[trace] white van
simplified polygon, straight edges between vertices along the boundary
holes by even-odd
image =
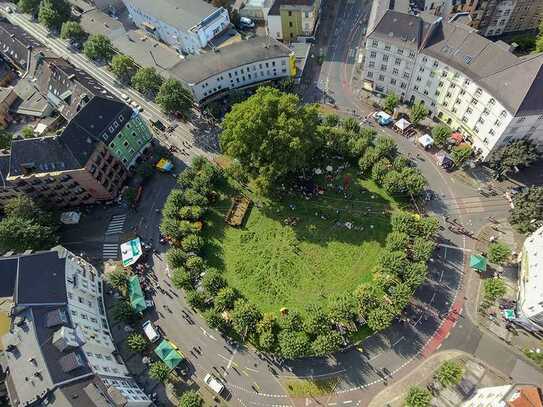
[[[208,373],[205,377],[204,381],[208,387],[212,389],[213,391],[219,395],[221,395],[225,388],[224,384],[216,378],[213,375]]]
[[[145,334],[149,340],[149,341],[153,343],[159,340],[161,337],[160,335],[154,326],[151,321],[148,320],[143,323],[142,327]]]

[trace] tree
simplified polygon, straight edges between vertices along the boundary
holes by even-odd
[[[310,346],[309,339],[306,333],[301,331],[292,331],[283,329],[278,336],[278,342],[281,355],[287,359],[293,359],[304,356],[308,353]]]
[[[202,280],[202,285],[206,291],[208,293],[212,296],[215,296],[222,288],[226,287],[227,283],[225,278],[221,274],[218,270],[208,270],[204,276]]]
[[[461,144],[463,145],[455,146],[453,149],[451,155],[454,162],[456,166],[460,167],[461,166],[471,157],[472,151],[471,147],[467,144]]]
[[[170,248],[166,254],[166,262],[171,269],[173,269],[184,266],[186,261],[188,257],[187,253],[181,249],[177,248]]]
[[[28,138],[33,138],[35,137],[34,130],[31,126],[26,126],[21,130],[21,134],[25,139]]]
[[[392,113],[399,103],[399,99],[395,93],[391,92],[387,96],[384,101],[384,110],[390,112],[388,113]]]
[[[243,338],[256,332],[256,328],[257,324],[262,317],[261,313],[254,305],[243,299],[239,299],[235,301],[234,308],[231,314],[232,325],[238,334]]]
[[[407,284],[413,289],[417,288],[425,280],[428,271],[428,267],[426,263],[414,262],[410,262],[404,270],[402,274],[402,281]]]
[[[129,83],[131,79],[136,72],[137,71],[137,67],[132,57],[122,54],[118,54],[112,57],[110,68],[113,73],[121,82],[125,83]]]
[[[159,90],[162,83],[163,79],[156,71],[154,67],[145,67],[139,69],[133,76],[131,82],[133,87],[139,92],[149,97],[153,97]]]
[[[201,310],[205,307],[206,299],[204,293],[194,290],[190,290],[186,291],[185,296],[186,300],[190,307]]]
[[[463,366],[459,362],[451,360],[443,362],[436,373],[436,378],[441,385],[445,387],[448,387],[459,384],[461,382],[464,372]]]
[[[411,236],[415,233],[418,234],[417,232],[418,225],[417,218],[411,213],[404,211],[399,211],[392,214],[391,222],[392,230],[395,231],[405,233]]]
[[[258,344],[259,348],[266,351],[271,351],[275,348],[277,340],[277,331],[278,329],[275,317],[273,314],[265,314],[262,318],[257,324]]]
[[[330,299],[328,303],[328,313],[330,317],[331,321],[341,325],[348,326],[352,324],[356,319],[356,302],[354,297],[349,293],[344,294],[335,296]]]
[[[19,0],[17,4],[19,10],[23,13],[29,14],[35,17],[38,15],[39,8],[40,6],[41,0]]]
[[[375,145],[375,150],[379,158],[387,158],[392,161],[397,155],[398,149],[397,145],[393,139],[387,136],[380,136],[376,138],[374,145]]]
[[[164,383],[167,382],[170,376],[171,370],[163,361],[158,361],[151,364],[149,370],[149,377],[154,380]]]
[[[174,268],[172,276],[172,283],[176,289],[181,289],[190,290],[194,288],[193,285],[194,284],[193,279],[190,273],[186,271],[185,267],[178,267]]]
[[[432,399],[432,396],[430,392],[417,386],[411,386],[406,397],[405,402],[406,407],[429,407]]]
[[[502,265],[506,264],[511,258],[512,252],[510,247],[500,242],[494,242],[489,244],[487,253],[487,257],[490,262],[495,264]]]
[[[188,390],[183,393],[179,400],[179,407],[201,407],[205,404],[203,404],[203,400],[197,392],[193,390]]]
[[[67,21],[62,24],[60,35],[61,39],[70,40],[75,42],[79,42],[83,40],[86,35],[84,31],[81,27],[80,24],[75,21]]]
[[[359,168],[361,169],[362,173],[367,174],[372,168],[374,163],[379,160],[379,156],[377,152],[373,146],[371,146],[366,149],[364,153],[360,158],[358,162]]]
[[[66,0],[42,0],[39,7],[38,18],[39,23],[45,26],[50,31],[58,31],[64,22],[69,20],[71,16],[71,6]]]
[[[117,290],[122,291],[126,290],[128,288],[129,280],[129,274],[127,270],[119,266],[112,271],[106,274],[106,279],[110,286]]]
[[[188,253],[199,253],[202,248],[205,242],[202,238],[194,234],[190,234],[185,237],[181,242],[181,246],[183,250],[184,250]]]
[[[115,303],[111,310],[112,316],[115,321],[120,322],[131,323],[135,321],[136,315],[130,303],[126,300],[122,300]]]
[[[388,303],[382,303],[381,307],[373,309],[368,312],[367,321],[368,327],[375,332],[381,331],[389,327],[393,320],[396,315],[393,308]]]
[[[421,194],[425,189],[427,183],[425,178],[421,171],[417,168],[406,168],[401,172],[401,176],[403,180],[403,184],[405,191],[409,193],[414,196]]]
[[[387,234],[385,248],[389,251],[400,251],[404,250],[405,251],[408,245],[409,241],[409,236],[405,233],[394,231]]]
[[[197,256],[191,256],[186,260],[185,265],[186,269],[194,276],[201,274],[205,269],[205,265],[204,261],[201,257]]]
[[[54,214],[43,210],[33,202],[30,197],[23,195],[18,195],[6,202],[4,210],[6,216],[0,221],[0,247],[4,250],[13,250],[18,252],[22,252],[28,249],[35,250],[51,249],[58,241],[57,231],[58,229],[58,223]]]
[[[127,338],[127,345],[129,350],[136,353],[140,353],[144,351],[146,348],[148,343],[147,342],[145,338],[141,334],[137,333],[131,333]]]
[[[500,148],[495,151],[490,158],[489,162],[489,166],[495,170],[499,176],[503,176],[516,169],[526,167],[538,160],[541,156],[535,144],[529,140],[518,140]]]
[[[248,173],[258,178],[258,187],[262,190],[272,187],[288,174],[305,167],[323,143],[316,129],[319,122],[318,112],[315,105],[303,105],[296,95],[282,93],[276,89],[268,87],[260,87],[253,96],[234,106],[230,112],[226,115],[222,125],[223,129],[220,138],[223,151],[230,156],[238,160]]]
[[[543,219],[543,186],[533,186],[513,195],[513,200],[514,206],[511,211],[510,220],[519,232],[524,233],[534,232],[539,227],[540,223]]]
[[[231,310],[234,306],[235,301],[239,298],[239,294],[234,288],[230,287],[224,287],[218,291],[214,299],[214,304],[216,309],[220,311],[224,311]]]
[[[306,308],[305,317],[303,320],[303,329],[308,335],[312,336],[316,336],[326,332],[330,329],[330,318],[323,308],[319,305],[315,304],[311,304]]]
[[[9,150],[11,147],[11,142],[13,137],[12,133],[5,129],[0,129],[0,149]]]
[[[356,290],[354,294],[357,302],[358,312],[362,318],[367,318],[370,311],[380,306],[384,298],[384,294],[380,288],[376,284],[362,283]]]
[[[333,113],[332,114],[328,114],[324,117],[323,124],[328,127],[337,127],[340,122],[340,118],[337,114]]]
[[[427,262],[430,258],[435,248],[435,242],[422,237],[415,238],[411,247],[411,258],[416,262]]]
[[[210,309],[204,312],[204,317],[209,327],[213,329],[216,329],[222,332],[226,330],[227,325],[227,321],[223,318],[219,311],[215,309]]]
[[[413,125],[417,125],[428,115],[428,111],[423,102],[421,101],[417,101],[419,102],[415,102],[411,108],[410,116],[410,120]]]
[[[338,332],[333,330],[322,334],[316,337],[316,339],[312,342],[311,347],[312,353],[316,356],[321,357],[338,351],[343,343],[343,338]]]
[[[442,147],[446,146],[449,138],[452,132],[452,131],[448,126],[444,125],[438,125],[434,127],[433,127],[431,132],[434,142],[437,146]]]
[[[506,292],[506,285],[502,278],[491,278],[484,281],[484,293],[485,299],[491,302],[495,301],[499,298],[504,296]]]
[[[386,175],[390,170],[392,165],[390,161],[386,158],[383,158],[377,162],[373,165],[371,173],[371,177],[377,184],[382,185],[383,182]]]
[[[386,251],[381,254],[379,259],[379,263],[384,271],[391,273],[396,276],[400,276],[408,263],[406,253],[403,251],[394,251],[390,252]]]
[[[189,90],[178,81],[174,79],[169,79],[164,81],[161,85],[157,95],[155,101],[162,109],[166,114],[178,113],[187,114],[191,109],[194,102],[192,94]]]
[[[405,193],[405,184],[403,176],[402,178],[402,173],[395,170],[389,170],[384,176],[382,182],[383,188],[390,194],[400,194]]]
[[[87,40],[84,44],[83,50],[85,55],[90,59],[95,60],[110,61],[114,54],[113,46],[111,42],[105,35],[99,34],[92,34]]]
[[[342,120],[341,121],[341,125],[347,132],[352,133],[357,133],[361,131],[360,126],[357,120],[353,117],[348,117]]]

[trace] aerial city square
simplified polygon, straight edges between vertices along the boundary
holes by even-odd
[[[13,0],[0,2],[0,407],[26,407],[220,407],[402,407],[543,407],[543,0]]]

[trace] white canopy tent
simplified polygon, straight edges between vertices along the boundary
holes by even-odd
[[[402,131],[402,132],[408,128],[411,124],[410,122],[403,118],[400,119],[393,125],[397,128]]]
[[[430,135],[426,134],[425,134],[420,137],[419,136],[418,142],[425,148],[429,147],[429,146],[433,145],[434,141],[432,137]]]

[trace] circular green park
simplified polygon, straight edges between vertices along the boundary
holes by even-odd
[[[425,278],[438,227],[437,220],[412,211],[413,204],[424,191],[426,182],[419,170],[398,152],[396,145],[390,138],[377,135],[373,129],[360,127],[355,120],[319,115],[315,106],[301,104],[296,96],[282,93],[272,88],[261,88],[249,99],[235,106],[222,123],[221,142],[225,155],[214,164],[200,157],[178,177],[178,187],[172,191],[163,209],[162,232],[172,242],[166,258],[174,286],[182,290],[189,305],[201,311],[209,326],[237,339],[248,341],[259,350],[279,354],[286,358],[327,355],[374,332],[385,329],[400,315],[415,291]]]

